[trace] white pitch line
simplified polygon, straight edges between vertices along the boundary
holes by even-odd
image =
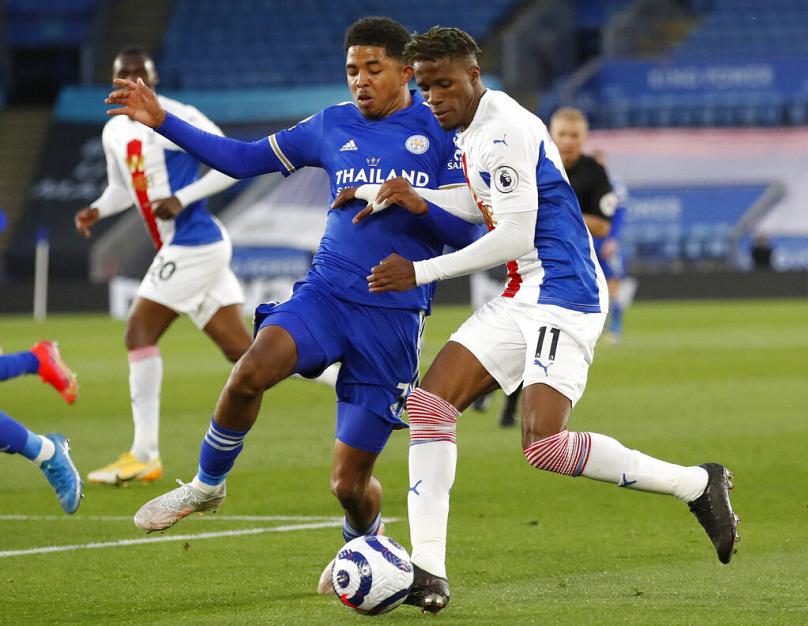
[[[298,530],[315,529],[341,526],[342,522],[327,521],[292,525],[204,533],[163,536],[152,538],[129,539],[107,542],[54,546],[17,550],[0,551],[0,558],[38,554],[127,546],[144,544],[209,539],[223,537],[254,535],[276,532],[289,532]]]
[[[302,522],[311,521],[341,521],[342,518],[330,516],[286,516],[280,515],[276,516],[268,515],[203,515],[194,517],[189,521],[298,521]],[[0,521],[68,521],[72,522],[79,521],[133,521],[133,516],[77,515],[73,516],[65,515],[0,515]]]

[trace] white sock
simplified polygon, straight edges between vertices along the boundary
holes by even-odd
[[[32,461],[35,465],[40,466],[44,462],[51,459],[55,453],[55,445],[51,440],[41,435],[37,435],[40,439],[42,443],[42,446],[39,453]]]
[[[455,443],[447,441],[435,441],[411,445],[409,452],[409,470],[410,490],[408,494],[408,510],[411,541],[413,548],[411,560],[426,571],[437,576],[446,577],[445,557],[450,494],[455,477],[457,457],[457,447]]]
[[[537,468],[565,475],[577,476],[581,475],[632,489],[673,495],[687,503],[699,497],[706,487],[708,478],[707,471],[700,467],[684,467],[658,460],[635,450],[629,450],[613,438],[596,433],[582,432],[569,432],[565,430],[534,442],[524,449],[529,463]]]
[[[129,360],[130,374],[129,378],[131,402],[134,427],[134,436],[131,452],[138,460],[145,462],[159,458],[158,436],[159,432],[160,394],[163,372],[163,363],[157,345],[129,351]]]
[[[223,490],[224,481],[217,485],[210,485],[201,481],[196,474],[190,484],[193,488],[207,495],[217,495]]]
[[[685,502],[689,502],[699,497],[705,490],[708,478],[706,470],[698,466],[685,467],[656,459],[636,450],[630,450],[611,437],[595,433],[588,433],[591,438],[591,448],[582,475],[589,478],[615,483],[619,486],[638,490],[672,495]]]
[[[460,411],[441,397],[417,387],[406,400],[410,427],[409,470],[410,487],[408,495],[408,508],[412,548],[411,561],[434,576],[446,577],[445,559],[450,493],[455,477],[457,456],[456,437],[456,423]]]

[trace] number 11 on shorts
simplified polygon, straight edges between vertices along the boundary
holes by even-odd
[[[555,327],[541,326],[539,330],[537,345],[534,357],[534,364],[542,368],[547,376],[549,376],[548,370],[555,359],[560,333],[560,329]],[[547,356],[543,358],[543,351],[545,344],[545,339],[548,332],[548,327],[551,338],[549,345],[549,350]]]

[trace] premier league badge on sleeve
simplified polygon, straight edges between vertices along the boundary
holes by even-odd
[[[406,149],[412,153],[417,155],[424,154],[429,149],[430,143],[428,138],[423,135],[412,135],[406,140],[405,145]]]
[[[508,166],[502,166],[497,169],[493,178],[495,186],[500,193],[510,193],[518,186],[518,176],[515,170]]]

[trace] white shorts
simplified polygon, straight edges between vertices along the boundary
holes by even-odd
[[[241,285],[229,266],[233,248],[228,238],[214,243],[197,246],[164,245],[155,257],[137,291],[137,295],[165,306],[181,314],[187,314],[198,328],[203,329],[218,310],[227,305],[244,303],[244,297]]]
[[[569,399],[574,407],[582,395],[586,384],[589,367],[593,361],[595,345],[604,325],[606,314],[578,312],[551,305],[525,303],[499,296],[479,309],[449,338],[470,350],[506,393],[511,394],[523,381],[525,386],[541,382],[557,390]]]

